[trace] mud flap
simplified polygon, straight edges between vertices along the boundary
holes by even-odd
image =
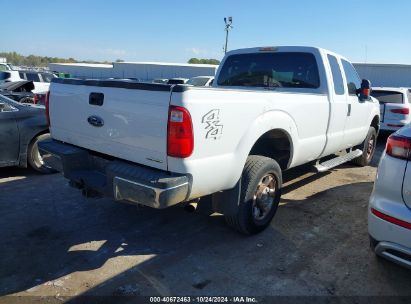
[[[233,216],[237,214],[240,201],[241,189],[241,178],[236,184],[234,188],[227,190],[215,193],[212,196],[212,207],[214,212],[220,213],[227,216]]]

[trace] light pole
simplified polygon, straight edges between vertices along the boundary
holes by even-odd
[[[232,17],[228,17],[227,19],[225,16],[224,20],[225,24],[226,38],[224,50],[225,55],[227,51],[228,41],[229,30],[232,28],[233,28],[232,23]]]

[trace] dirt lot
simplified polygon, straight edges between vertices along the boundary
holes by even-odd
[[[375,166],[385,142],[380,140],[374,166],[362,168],[347,165],[323,174],[314,174],[310,167],[297,168],[286,173],[283,199],[278,212],[270,228],[255,237],[245,237],[229,229],[221,216],[207,216],[200,212],[189,214],[179,207],[160,211],[116,203],[108,199],[84,199],[78,191],[69,187],[65,179],[59,175],[42,176],[25,169],[8,168],[0,170],[0,295],[40,296],[30,299],[41,301],[47,296],[58,300],[65,296],[92,295],[225,295],[347,296],[411,295],[411,272],[376,257],[369,251],[367,229],[367,204],[376,171]]]

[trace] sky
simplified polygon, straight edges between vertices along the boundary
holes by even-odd
[[[316,46],[325,48],[340,54],[355,62],[411,64],[411,1],[403,0],[382,1],[360,0],[296,0],[292,1],[262,0],[149,0],[0,0],[1,10],[8,12],[10,17],[2,20],[0,51],[15,51],[24,55],[32,54],[36,55],[67,58],[71,57],[80,60],[114,61],[118,59],[129,61],[156,61],[184,63],[191,57],[222,59],[225,36],[223,17],[233,16],[233,28],[229,34],[228,50],[246,47],[292,45]]]

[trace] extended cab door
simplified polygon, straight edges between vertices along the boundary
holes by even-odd
[[[331,54],[327,54],[327,58],[330,69],[331,76],[329,82],[329,91],[331,102],[330,120],[328,129],[327,140],[327,146],[321,155],[328,155],[345,148],[344,137],[344,133],[347,116],[346,114],[348,109],[347,102],[345,84],[343,78],[341,63],[337,57]]]
[[[360,144],[366,137],[369,127],[368,121],[370,114],[370,103],[366,101],[360,101],[357,92],[361,85],[361,81],[354,67],[347,60],[341,59],[346,82],[346,88],[348,89],[347,100],[347,118],[345,128],[344,142],[347,148]]]

